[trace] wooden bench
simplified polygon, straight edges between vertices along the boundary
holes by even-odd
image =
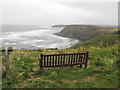
[[[67,66],[80,65],[80,67],[81,69],[83,64],[85,67],[86,68],[87,68],[88,58],[88,52],[85,53],[76,53],[62,54],[47,54],[45,55],[41,54],[40,56],[39,63],[40,69],[43,69],[43,67],[52,67]]]

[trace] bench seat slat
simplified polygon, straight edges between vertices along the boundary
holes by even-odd
[[[65,64],[67,65],[56,65],[44,66],[42,67],[54,67],[65,66],[71,66],[71,64]],[[72,64],[73,65],[79,65],[77,64]],[[86,64],[84,63],[79,63],[82,64]]]
[[[42,56],[55,56],[68,55],[77,55],[82,54],[82,55],[87,53],[71,53],[67,54],[46,54]]]

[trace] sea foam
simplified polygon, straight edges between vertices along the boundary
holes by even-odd
[[[5,46],[9,45],[12,46],[17,49],[25,48],[30,49],[46,48],[56,48],[60,49],[67,48],[77,43],[78,42],[80,41],[74,39],[62,37],[55,35],[52,34],[55,33],[62,31],[61,30],[63,29],[61,28],[45,28],[41,27],[43,28],[41,29],[26,31],[16,32],[18,31],[14,32],[3,32],[2,37],[0,37],[0,40],[2,40],[2,45]]]

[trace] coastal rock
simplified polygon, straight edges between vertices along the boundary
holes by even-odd
[[[66,25],[68,26],[64,27],[64,29],[58,33],[55,33],[55,35],[64,36],[62,37],[67,37],[75,39],[77,39],[81,42],[91,39],[99,37],[101,37],[108,34],[110,29],[112,30],[114,28],[109,27],[111,28],[107,27],[94,26],[90,25]]]

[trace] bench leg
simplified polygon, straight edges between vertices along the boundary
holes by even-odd
[[[39,68],[42,69],[43,69],[43,67],[40,63],[39,65]]]
[[[87,64],[85,64],[85,68],[87,68]]]
[[[43,67],[40,68],[43,69]]]
[[[40,65],[40,69],[43,69],[42,65],[41,67]]]
[[[80,64],[80,68],[82,68],[82,64]]]

